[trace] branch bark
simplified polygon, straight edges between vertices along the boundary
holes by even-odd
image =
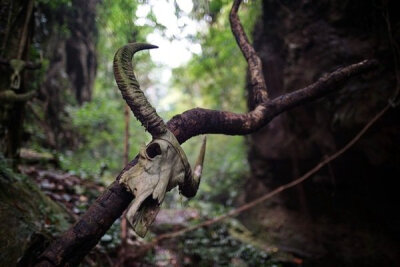
[[[242,52],[245,58],[248,63],[248,69],[250,80],[250,84],[253,92],[254,104],[256,105],[265,102],[268,98],[267,88],[263,74],[262,67],[262,62],[255,51],[253,47],[250,43],[246,35],[243,27],[240,22],[238,15],[238,10],[242,0],[235,0],[232,7],[229,18],[230,19],[231,29],[234,36],[238,45]]]
[[[248,63],[251,82],[254,92],[254,101],[258,104],[255,109],[245,114],[238,114],[226,111],[221,111],[196,108],[175,116],[166,125],[176,137],[180,144],[194,136],[202,134],[212,134],[243,135],[252,133],[264,126],[275,117],[285,111],[323,96],[336,89],[353,76],[366,72],[376,66],[377,62],[373,60],[367,60],[342,68],[323,77],[310,86],[276,98],[272,100],[268,99],[267,89],[262,72],[261,62],[247,38],[237,16],[237,12],[241,1],[235,0],[230,15],[232,31]],[[36,266],[76,266],[106,232],[115,220],[119,218],[133,198],[118,181],[122,174],[136,164],[137,160],[133,159],[121,172],[116,179],[90,207],[77,223],[49,246],[40,257]]]

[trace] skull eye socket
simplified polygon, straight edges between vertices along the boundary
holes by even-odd
[[[146,149],[146,153],[148,157],[148,158],[152,159],[159,155],[161,155],[161,148],[159,144],[157,143],[151,143]]]

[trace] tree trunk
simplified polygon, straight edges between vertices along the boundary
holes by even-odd
[[[57,7],[52,8],[44,4],[40,5],[38,12],[48,20],[47,25],[54,33],[47,37],[42,33],[38,34],[39,36],[44,35],[43,40],[38,41],[43,44],[43,49],[45,57],[49,59],[49,66],[43,81],[41,85],[39,97],[41,105],[44,110],[44,117],[41,122],[45,125],[47,138],[45,145],[53,148],[60,149],[67,147],[70,149],[75,146],[76,141],[76,137],[68,127],[68,123],[65,122],[69,120],[65,111],[65,105],[69,104],[74,105],[80,105],[87,101],[91,100],[94,81],[96,73],[97,63],[95,48],[97,33],[97,29],[95,21],[98,0],[82,1],[84,0],[73,0],[70,7],[60,3]],[[66,24],[68,28],[68,34],[63,28]]]
[[[340,94],[336,94],[315,103],[305,105],[276,118],[264,128],[251,136],[248,140],[250,145],[249,158],[252,175],[247,187],[248,199],[255,197],[254,190],[262,183],[264,190],[258,190],[261,194],[289,181],[304,173],[326,155],[331,154],[349,140],[376,113],[386,105],[398,86],[399,32],[399,17],[395,14],[400,7],[396,1],[287,1],[266,0],[263,4],[263,14],[254,31],[255,47],[262,60],[264,73],[271,98],[292,91],[312,82],[326,71],[355,62],[362,58],[378,58],[381,64],[378,71],[346,85]],[[330,266],[392,266],[400,264],[399,231],[400,216],[397,211],[397,204],[400,200],[395,184],[400,175],[399,142],[400,130],[398,109],[390,112],[348,152],[316,175],[313,180],[305,183],[301,189],[287,192],[243,217],[244,221],[282,250],[294,253],[317,265]],[[249,105],[251,110],[254,106],[250,98]]]
[[[0,56],[3,63],[0,67],[1,74],[0,77],[0,93],[10,90],[9,92],[19,95],[23,95],[29,91],[29,85],[25,82],[26,71],[22,70],[20,74],[20,85],[16,89],[11,89],[11,78],[13,71],[9,63],[13,59],[17,59],[27,61],[29,48],[32,38],[32,24],[33,18],[32,14],[33,6],[33,0],[28,1],[2,1],[0,5],[1,28],[0,29],[0,43],[1,47]],[[25,101],[20,101],[16,98],[8,98],[2,101],[0,108],[0,152],[8,158],[17,158],[18,150],[21,145],[25,105]]]

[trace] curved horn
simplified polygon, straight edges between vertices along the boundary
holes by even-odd
[[[204,136],[202,143],[201,149],[194,168],[193,171],[189,168],[185,176],[185,180],[183,184],[178,186],[179,187],[181,194],[188,198],[195,196],[197,192],[201,178],[202,173],[205,154],[206,144],[206,136]]]
[[[124,99],[125,100],[135,116],[153,137],[162,135],[167,131],[167,127],[162,119],[148,101],[141,89],[133,71],[132,60],[134,54],[138,51],[146,49],[152,49],[158,47],[153,45],[144,43],[131,43],[124,46],[117,51],[114,58],[114,73],[115,79]]]

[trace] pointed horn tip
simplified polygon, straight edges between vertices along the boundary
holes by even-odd
[[[197,160],[195,164],[195,169],[199,166],[201,169],[204,163],[204,159],[206,150],[206,141],[207,139],[205,135],[202,140],[202,142],[199,154]]]
[[[205,134],[202,139],[201,150],[205,150],[206,145],[207,141],[207,138]]]
[[[158,48],[158,46],[146,43],[129,43],[119,48],[115,55],[114,60],[118,59],[120,54],[125,52],[130,51],[131,55],[135,54],[137,52],[142,50],[153,49]]]
[[[134,48],[134,50],[138,51],[148,49],[153,49],[158,48],[158,46],[146,43],[130,43],[126,45],[126,46]]]

